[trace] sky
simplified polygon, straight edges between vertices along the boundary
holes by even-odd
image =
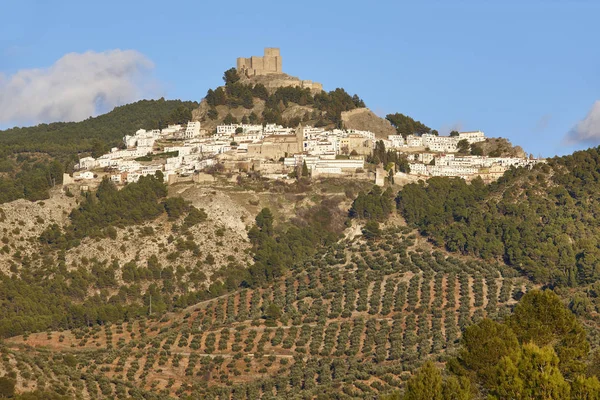
[[[0,15],[0,129],[46,122],[80,120],[146,97],[201,101],[208,89],[221,85],[223,71],[235,66],[236,58],[262,54],[264,47],[280,47],[284,73],[323,83],[325,91],[341,87],[351,94],[358,94],[373,111],[381,116],[399,111],[446,135],[450,130],[483,130],[489,137],[504,137],[536,156],[562,155],[600,144],[600,0],[409,1],[260,1],[161,1],[1,0]]]

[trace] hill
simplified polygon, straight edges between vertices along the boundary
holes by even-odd
[[[477,256],[486,259],[500,260],[523,271],[536,281],[546,284],[575,285],[594,281],[598,279],[595,254],[599,244],[598,234],[600,227],[594,217],[597,211],[596,196],[600,189],[598,170],[600,155],[598,147],[553,159],[546,165],[539,165],[531,169],[512,169],[495,183],[487,186],[477,182],[467,186],[461,179],[430,179],[427,186],[413,184],[405,186],[399,194],[397,200],[399,209],[408,222],[417,227],[433,242],[453,251]]]
[[[379,117],[370,110],[366,108],[359,108],[352,110],[343,112],[341,116],[343,124],[347,129],[365,130],[375,133],[377,139],[386,139],[390,135],[394,135],[398,134],[396,129],[391,124],[388,120]]]
[[[251,170],[235,176],[215,168],[211,182],[164,185],[161,172],[118,188],[105,178],[93,193],[59,185],[63,170],[69,170],[78,153],[100,153],[140,127],[157,128],[167,123],[199,119],[205,128],[231,122],[297,124],[377,130],[378,135],[438,133],[422,123],[398,112],[379,119],[359,97],[338,89],[328,92],[293,86],[266,87],[263,83],[241,79],[234,70],[227,70],[224,87],[209,90],[203,102],[142,101],[79,123],[53,124],[0,132],[5,170],[0,178],[0,367],[0,397],[31,399],[198,399],[329,399],[374,399],[593,398],[600,397],[600,284],[600,227],[597,220],[600,185],[600,148],[585,150],[529,168],[513,168],[494,184],[439,177],[400,186],[387,182],[383,188],[360,180],[298,177],[292,182],[270,181]],[[472,152],[493,155],[519,153],[505,139],[491,139],[471,147]],[[370,159],[399,161],[396,152],[386,152],[380,142]]]
[[[296,396],[369,398],[403,386],[411,371],[425,359],[441,357],[454,349],[462,329],[485,316],[507,315],[510,305],[532,286],[509,269],[472,260],[448,257],[417,238],[410,228],[389,227],[377,241],[359,237],[345,239],[305,260],[266,285],[238,290],[178,312],[132,321],[60,332],[46,332],[6,340],[8,361],[21,361],[16,380],[23,383],[38,367],[22,361],[24,354],[52,354],[54,358],[70,357],[78,372],[70,376],[50,370],[27,384],[38,388],[39,380],[64,381],[64,392],[85,397],[99,392],[108,397],[126,389],[130,395],[147,391],[158,397],[227,398],[231,395],[244,398],[292,398]],[[83,378],[86,386],[76,385]]]
[[[430,359],[441,365],[464,361],[462,333],[471,326],[484,327],[488,318],[501,321],[512,315],[516,303],[531,290],[551,283],[569,306],[586,328],[592,348],[597,350],[595,285],[586,274],[570,282],[562,268],[549,262],[579,252],[576,225],[585,219],[595,190],[598,148],[553,160],[547,166],[509,171],[497,184],[486,186],[477,181],[469,185],[458,179],[443,178],[383,190],[343,180],[300,180],[289,186],[263,181],[251,175],[233,184],[223,177],[205,186],[190,184],[172,186],[168,194],[149,181],[129,190],[153,190],[158,196],[136,196],[147,200],[113,215],[111,204],[121,204],[129,198],[105,188],[95,195],[55,193],[47,206],[19,201],[2,206],[3,263],[10,266],[0,277],[0,293],[3,341],[0,375],[11,376],[19,392],[43,391],[73,398],[133,397],[138,398],[372,398],[404,388],[423,373],[418,368]],[[528,235],[518,263],[502,256],[516,251],[507,240],[511,234],[493,231],[493,226]],[[571,234],[573,249],[563,249],[565,241],[547,241],[554,220]],[[457,249],[447,235],[463,231],[468,245]],[[80,221],[94,221],[94,214],[105,216],[81,237]],[[514,219],[515,228],[499,213],[486,210],[494,205]],[[585,353],[580,361],[593,372],[596,362]],[[594,223],[580,234],[596,238]],[[586,253],[574,262],[591,262]]]
[[[0,203],[22,198],[34,201],[49,198],[48,190],[56,184],[62,183],[62,172],[71,172],[79,157],[91,154],[96,157],[105,153],[112,147],[120,147],[124,135],[134,132],[141,128],[156,129],[163,127],[170,123],[184,123],[191,119],[191,109],[198,105],[194,102],[185,102],[177,100],[161,100],[143,100],[116,108],[108,113],[79,122],[65,122],[42,124],[32,127],[16,128],[0,131]]]

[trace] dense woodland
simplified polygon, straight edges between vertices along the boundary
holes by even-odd
[[[433,178],[424,183],[406,185],[397,196],[398,209],[408,222],[414,225],[435,244],[444,246],[447,250],[484,258],[500,260],[524,272],[535,281],[544,284],[573,286],[594,282],[600,277],[600,226],[597,221],[599,206],[596,200],[600,189],[600,148],[594,148],[550,160],[548,165],[540,164],[530,170],[521,168],[508,170],[503,177],[495,183],[487,186],[477,179],[468,185],[462,179]]]

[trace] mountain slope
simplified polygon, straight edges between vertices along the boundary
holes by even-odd
[[[600,187],[600,148],[592,148],[572,155],[551,159],[548,164],[539,164],[532,169],[512,169],[494,184],[486,186],[476,180],[469,186],[459,179],[432,178],[427,185],[415,184],[406,185],[399,194],[397,200],[399,210],[409,223],[417,227],[436,244],[445,246],[448,250],[477,256],[486,259],[500,260],[523,271],[539,283],[575,286],[596,281],[600,276],[598,261],[600,254],[600,225],[597,219],[600,208],[597,199]]]

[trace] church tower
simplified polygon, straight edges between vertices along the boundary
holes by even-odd
[[[297,148],[297,153],[300,153],[304,151],[304,129],[301,123],[300,123],[296,129],[295,131]]]

